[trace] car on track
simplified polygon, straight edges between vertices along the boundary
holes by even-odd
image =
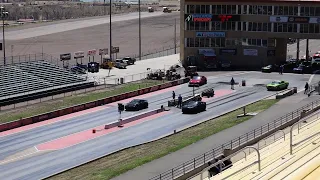
[[[277,71],[278,68],[280,68],[275,65],[267,65],[269,66],[262,67],[261,72],[269,73]]]
[[[198,101],[189,101],[189,102],[183,105],[182,108],[182,112],[183,114],[192,113],[199,113],[206,110],[206,102]]]
[[[200,86],[206,84],[207,84],[207,78],[204,76],[195,76],[191,79],[190,79],[189,83],[189,87],[196,86]]]
[[[148,108],[148,102],[147,100],[137,99],[133,99],[133,100],[126,104],[125,106],[125,110],[128,111],[137,111]]]
[[[204,90],[201,95],[203,98],[205,96],[209,98],[209,97],[213,97],[214,95],[214,89],[213,88],[209,88],[209,89]]]
[[[274,81],[270,82],[272,83],[267,84],[267,90],[272,91],[272,90],[275,91],[283,90],[288,88],[289,84],[289,82],[285,81],[281,81],[278,80]]]

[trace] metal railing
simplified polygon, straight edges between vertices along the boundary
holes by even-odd
[[[30,62],[35,61],[44,60],[56,65],[61,66],[63,65],[62,61],[60,61],[60,59],[49,54],[43,53],[37,53],[35,54],[28,54],[24,55],[10,56],[6,57],[7,66],[8,65],[25,62]],[[141,60],[166,56],[175,54],[176,53],[180,53],[180,46],[178,45],[176,49],[176,52],[174,46],[169,46],[158,49],[145,52],[142,52],[142,55]],[[69,66],[74,64],[75,65],[76,64],[76,60],[72,59],[68,62]],[[140,55],[135,54],[130,56],[135,58],[140,61],[139,56]],[[4,65],[3,62],[4,62],[3,58],[4,57],[0,58],[0,66]],[[97,55],[98,60],[96,60],[96,62],[100,62],[100,56]],[[88,58],[84,57],[86,58],[83,58],[83,62],[87,62]],[[125,56],[120,54],[119,57]]]
[[[301,112],[305,110],[311,110],[319,106],[320,106],[320,98],[296,110],[286,114],[275,120],[271,122],[253,130],[217,147],[209,151],[190,160],[158,175],[149,180],[172,180],[176,178],[180,177],[191,171],[220,156],[223,155],[225,149],[229,149],[232,150],[237,148],[255,139],[264,135],[269,132],[274,130],[287,123],[300,117]]]

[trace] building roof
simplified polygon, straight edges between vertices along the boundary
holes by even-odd
[[[303,3],[319,3],[320,5],[320,0],[185,0],[185,2],[239,2],[243,3],[248,2],[267,3],[274,3],[278,2],[287,3],[296,3],[294,4]]]

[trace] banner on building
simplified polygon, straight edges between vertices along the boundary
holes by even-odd
[[[91,49],[93,50],[88,50],[87,56],[95,56],[96,54],[96,49]]]
[[[208,22],[212,21],[212,14],[185,14],[185,21],[190,22],[190,21],[195,22]]]
[[[219,52],[220,50],[220,55],[236,55],[237,53],[237,49],[220,49]]]
[[[196,37],[225,37],[225,32],[196,32]]]
[[[243,49],[243,55],[250,56],[258,56],[258,50],[256,49]]]
[[[227,21],[231,22],[240,21],[240,15],[213,15],[212,17],[212,21],[229,22]]]
[[[71,60],[71,53],[67,53],[63,54],[60,54],[60,60],[63,61]]]
[[[288,22],[288,17],[284,16],[270,16],[269,20],[271,21],[269,22]]]
[[[309,23],[316,24],[320,24],[320,17],[310,17],[309,22]]]
[[[108,48],[103,48],[105,49],[99,49],[99,55],[104,55],[108,54]]]
[[[213,49],[198,49],[198,54],[205,54],[210,53],[211,54],[215,54],[215,50]]]
[[[309,23],[310,18],[308,17],[293,16],[292,16],[288,18],[288,22],[291,23]]]
[[[84,51],[77,51],[79,52],[75,52],[74,55],[74,59],[77,59],[84,58],[85,54],[84,56]]]

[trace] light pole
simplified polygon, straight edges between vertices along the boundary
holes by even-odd
[[[111,23],[112,17],[112,12],[111,14],[112,10],[112,0],[110,0],[110,2],[109,7],[110,5],[109,10],[109,15],[110,23],[109,21],[110,29],[110,34],[109,32],[110,38],[109,36],[110,42],[110,48],[109,46],[110,50],[110,60],[112,60],[112,21]]]
[[[139,0],[138,3],[139,18],[139,60],[141,60],[141,1]]]
[[[176,27],[177,23],[176,25],[176,20],[175,18],[174,32],[174,46],[175,50],[174,48],[174,54],[177,54],[177,49],[176,36]]]
[[[6,65],[6,61],[5,46],[5,40],[4,25],[5,24],[4,21],[7,16],[8,18],[8,13],[2,5],[0,8],[0,12],[2,20],[2,24],[3,28],[2,31],[3,29],[3,53],[4,61],[4,65]]]

